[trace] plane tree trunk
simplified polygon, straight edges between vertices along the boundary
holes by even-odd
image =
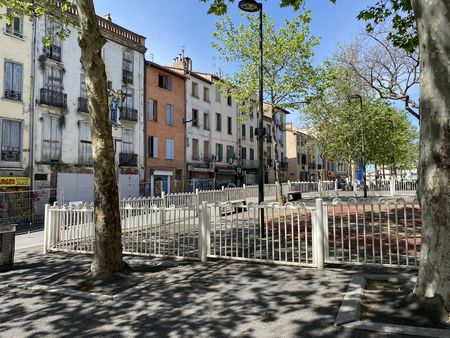
[[[121,228],[118,192],[115,169],[115,155],[112,136],[112,130],[109,119],[107,93],[107,83],[104,63],[101,54],[102,48],[106,41],[100,32],[94,8],[93,0],[78,0],[77,4],[79,27],[79,45],[81,49],[81,62],[84,69],[85,79],[88,95],[88,106],[90,115],[94,169],[95,239],[94,256],[90,271],[94,275],[102,275],[122,271],[124,266],[122,257]]]
[[[414,0],[413,5],[418,31],[420,54],[420,67],[421,71],[420,80],[420,109],[421,113],[420,130],[420,146],[418,195],[422,212],[422,242],[419,272],[414,294],[420,297],[433,297],[438,295],[442,297],[446,305],[447,310],[450,310],[450,94],[450,2],[446,0]]]

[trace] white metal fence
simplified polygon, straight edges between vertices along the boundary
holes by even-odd
[[[127,254],[165,256],[204,260],[210,257],[282,264],[291,264],[321,267],[326,263],[361,264],[417,267],[419,263],[421,240],[421,215],[417,200],[407,203],[404,199],[372,201],[351,199],[347,201],[336,199],[331,203],[323,203],[322,199],[316,199],[314,207],[307,207],[303,204],[288,204],[282,207],[275,203],[257,205],[230,202],[210,204],[204,201],[198,206],[174,206],[156,205],[133,206],[129,204],[121,208],[122,236],[123,251]],[[56,205],[45,208],[45,230],[44,251],[57,250],[91,253],[94,247],[94,205],[60,206]],[[260,221],[263,214],[264,222]]]

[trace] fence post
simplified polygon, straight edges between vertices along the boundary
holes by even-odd
[[[339,195],[338,183],[338,179],[335,179],[334,185],[335,193],[336,197],[340,196]]]
[[[320,179],[318,182],[318,190],[319,198],[321,198],[323,193],[322,179],[321,181]]]
[[[199,189],[197,188],[195,189],[196,199],[196,205],[197,209],[199,208],[200,204]]]
[[[202,206],[200,212],[200,220],[199,239],[198,244],[199,242],[199,258],[202,262],[206,262],[208,254],[210,251],[210,214],[208,211],[208,206],[206,201],[202,201]]]
[[[395,194],[395,181],[392,177],[390,180],[390,196],[394,196]]]
[[[324,240],[324,208],[322,198],[315,199],[315,210],[314,214],[312,227],[313,233],[313,261],[319,269],[324,269],[324,245],[325,247]]]
[[[166,192],[162,191],[161,192],[162,206],[166,207],[166,198],[165,193]]]
[[[44,243],[43,254],[47,254],[49,246],[49,231],[50,233],[49,224],[49,209],[50,205],[49,204],[45,204],[44,221]]]

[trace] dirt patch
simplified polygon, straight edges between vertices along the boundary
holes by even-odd
[[[420,327],[450,330],[449,316],[441,299],[437,297],[430,299],[423,300],[409,295],[414,288],[414,283],[410,281],[399,281],[395,282],[386,280],[380,280],[368,279],[361,304],[361,320],[365,320],[390,324],[414,326]]]

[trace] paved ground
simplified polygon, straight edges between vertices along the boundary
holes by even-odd
[[[35,337],[44,336],[55,337],[88,336],[129,337],[146,336],[169,337],[381,337],[395,337],[374,332],[337,328],[333,326],[341,302],[352,274],[369,271],[361,269],[330,267],[325,270],[283,266],[272,266],[224,261],[211,261],[205,264],[193,263],[183,267],[153,274],[147,287],[129,296],[128,301],[100,302],[39,291],[26,290],[16,287],[26,282],[35,282],[53,273],[77,267],[89,267],[90,256],[54,253],[45,256],[41,255],[41,246],[17,250],[15,270],[0,274],[0,337]]]

